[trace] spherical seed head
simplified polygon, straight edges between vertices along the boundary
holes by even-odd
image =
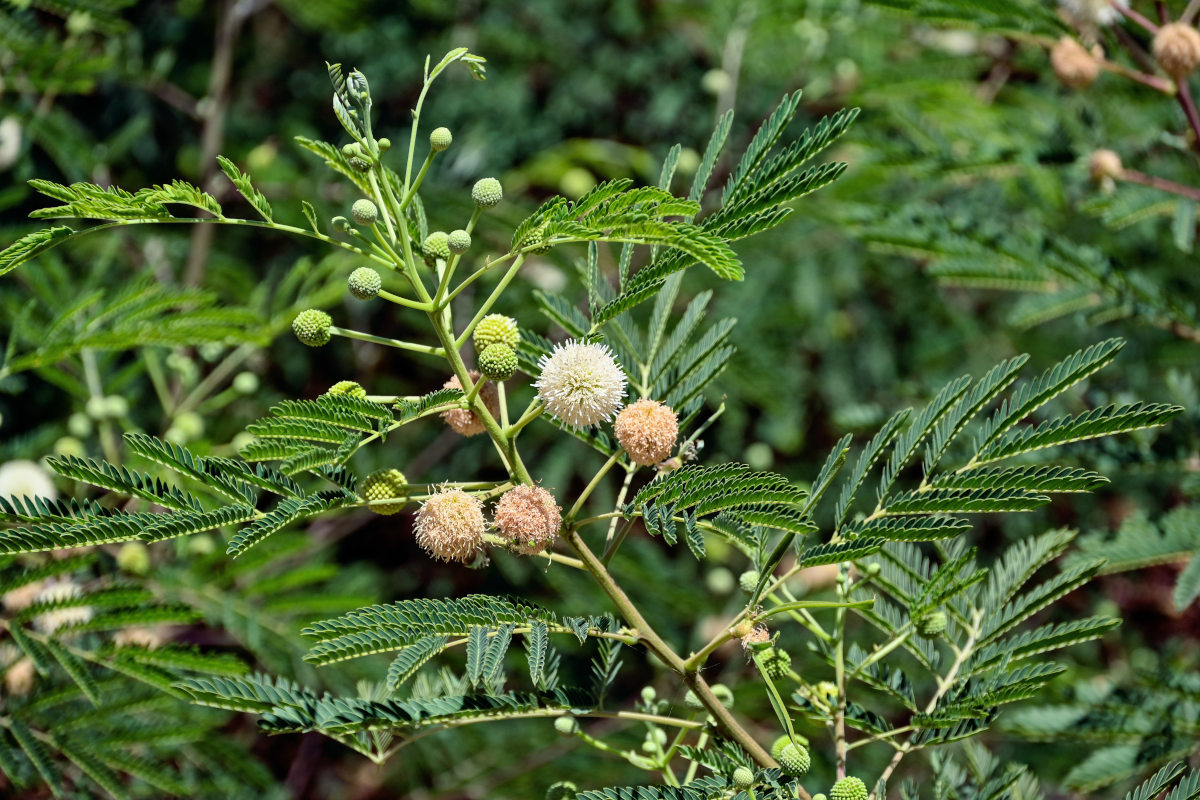
[[[649,399],[641,399],[621,410],[614,424],[614,430],[619,442],[633,461],[644,466],[653,465],[666,459],[670,456],[679,432],[677,415],[670,407]]]
[[[464,436],[474,436],[485,432],[486,428],[483,423],[474,412],[469,409],[456,408],[446,411],[441,414],[442,419],[457,433]],[[479,390],[479,396],[490,414],[494,417],[498,417],[500,413],[498,392],[494,384],[488,382]],[[443,384],[443,388],[463,390],[463,386],[455,375]],[[477,371],[472,370],[469,374],[472,381],[479,381],[483,376]]]
[[[465,230],[461,229],[457,229],[449,233],[448,238],[448,246],[451,253],[458,254],[464,253],[470,248],[472,240],[470,234]]]
[[[498,314],[491,314],[484,317],[477,325],[473,334],[473,342],[477,353],[481,353],[493,344],[504,344],[515,350],[520,341],[520,335],[517,323],[513,318]]]
[[[323,311],[315,309],[308,309],[297,314],[292,324],[292,330],[300,342],[311,347],[318,347],[328,343],[331,337],[330,330],[332,323],[330,315]]]
[[[476,205],[482,208],[490,208],[500,203],[503,197],[503,192],[500,182],[494,177],[480,179],[474,185],[471,192],[472,198]]]
[[[561,781],[553,784],[548,788],[545,796],[545,800],[575,800],[578,793],[578,788],[574,783],[567,781]]]
[[[576,719],[571,716],[560,716],[555,719],[554,725],[557,732],[563,735],[572,735],[579,730],[579,725]]]
[[[439,258],[445,260],[449,259],[450,255],[450,251],[448,241],[448,235],[442,231],[435,231],[427,236],[422,246],[422,250],[427,258]]]
[[[396,498],[405,498],[407,494],[407,481],[403,473],[396,469],[385,469],[374,472],[364,478],[360,487],[360,494],[367,501],[375,501]],[[395,514],[402,510],[405,504],[402,499],[397,502],[374,505],[370,505],[369,509],[377,514],[386,515]]]
[[[429,136],[430,146],[434,152],[440,152],[445,150],[451,146],[453,139],[451,131],[445,127],[438,127],[431,131]]]
[[[358,299],[365,300],[375,297],[382,288],[382,279],[377,271],[369,267],[361,267],[354,270],[348,278],[348,288],[351,294]]]
[[[1176,22],[1161,26],[1152,43],[1152,52],[1159,65],[1166,72],[1174,77],[1183,77],[1195,70],[1200,63],[1200,32],[1187,23]]]
[[[1073,38],[1064,36],[1055,44],[1050,53],[1050,62],[1053,70],[1061,82],[1070,88],[1081,89],[1091,85],[1097,79],[1100,69],[1097,59]]]
[[[583,343],[572,340],[556,346],[551,354],[542,357],[540,364],[540,375],[534,385],[538,390],[538,396],[550,413],[572,427],[585,428],[610,419],[620,409],[627,379],[606,344]]]
[[[945,613],[941,611],[933,611],[919,616],[914,622],[918,634],[925,638],[934,638],[941,634],[945,629],[947,624],[947,617]]]
[[[1100,149],[1093,152],[1089,158],[1088,167],[1091,178],[1095,181],[1101,181],[1118,177],[1123,172],[1123,166],[1120,157],[1115,151],[1108,149]]]
[[[378,210],[375,204],[369,199],[362,198],[353,203],[351,211],[351,217],[357,225],[368,226],[376,222],[378,218]]]
[[[754,782],[754,771],[747,767],[743,766],[738,768],[733,772],[732,780],[734,787],[740,790],[750,789]]]
[[[123,571],[137,575],[143,575],[147,573],[151,565],[149,551],[146,545],[141,542],[129,542],[122,546],[117,555],[117,564]]]
[[[518,364],[516,355],[511,348],[504,344],[498,343],[491,345],[480,354],[478,360],[478,365],[482,374],[491,380],[502,381],[509,379],[516,371]]]
[[[807,772],[811,765],[811,757],[807,747],[789,742],[781,750],[777,758],[784,773],[795,776],[801,775]],[[865,796],[860,800],[865,800]]]
[[[323,396],[336,395],[345,395],[355,397],[361,399],[365,399],[367,395],[366,390],[358,383],[354,381],[345,380],[337,382],[333,385],[325,392]]]
[[[853,776],[848,776],[837,781],[832,788],[830,792],[830,796],[831,800],[866,800],[868,793],[865,783],[860,778]]]
[[[515,551],[529,554],[541,552],[557,535],[562,523],[561,511],[552,494],[541,486],[521,485],[510,490],[500,497],[494,513],[494,525]]]
[[[788,653],[775,647],[771,647],[764,654],[761,659],[764,668],[768,676],[774,679],[778,679],[783,678],[789,675],[791,666],[791,658]]]
[[[739,576],[738,581],[739,586],[745,593],[752,593],[757,586],[761,574],[756,570],[751,569],[744,572]]]
[[[438,560],[468,562],[482,546],[485,524],[481,501],[459,489],[449,489],[433,495],[426,500],[417,515],[415,525],[417,544]]]

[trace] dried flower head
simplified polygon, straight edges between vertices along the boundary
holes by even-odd
[[[494,525],[516,551],[531,554],[543,551],[558,533],[562,523],[561,511],[550,492],[540,486],[520,485],[506,492],[497,503],[494,516]]]
[[[1173,77],[1183,77],[1194,71],[1200,63],[1200,32],[1190,25],[1182,22],[1177,22],[1164,25],[1159,29],[1152,42],[1152,52],[1160,67]]]
[[[538,390],[538,396],[551,414],[572,427],[588,427],[610,419],[621,406],[627,379],[606,344],[583,343],[572,340],[556,346],[550,354],[542,357],[539,366],[542,373],[534,384]]]
[[[475,413],[469,409],[452,409],[441,413],[442,419],[457,433],[464,436],[473,436],[485,432],[486,428],[483,423]],[[498,417],[500,412],[498,393],[494,384],[486,382],[479,392],[479,396],[490,414],[494,417]],[[455,375],[444,384],[443,388],[463,390],[462,384]],[[469,374],[473,381],[479,381],[482,376],[478,371],[472,370]]]
[[[440,560],[465,562],[470,560],[480,548],[483,539],[485,524],[481,501],[460,489],[455,488],[442,491],[429,497],[416,515],[415,527],[417,543],[432,556]]]
[[[1055,74],[1062,83],[1070,88],[1079,89],[1088,87],[1097,79],[1100,69],[1098,60],[1073,38],[1064,36],[1054,45],[1050,52],[1050,63]]]
[[[744,650],[749,651],[753,649],[760,649],[769,646],[770,636],[768,629],[765,625],[759,625],[754,627],[747,633],[741,637],[741,642]]]
[[[28,694],[33,688],[36,672],[35,664],[29,657],[23,657],[11,665],[4,673],[4,687],[6,692],[13,696],[23,696]]]
[[[1088,164],[1089,172],[1093,180],[1098,182],[1119,177],[1123,169],[1121,159],[1117,153],[1109,149],[1100,149],[1093,152],[1089,158]]]
[[[670,407],[650,399],[641,399],[621,410],[614,423],[614,429],[619,442],[634,462],[645,467],[667,459],[674,447],[679,432],[677,415]]]

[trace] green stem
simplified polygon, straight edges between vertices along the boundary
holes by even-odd
[[[527,425],[542,414],[544,409],[539,399],[535,397],[521,417],[514,423],[506,428],[506,433],[511,439],[515,439],[518,433]]]
[[[428,311],[431,307],[430,305],[412,300],[382,290],[377,293],[379,297],[395,304],[422,311]]]
[[[623,451],[618,449],[601,467],[595,474],[591,480],[580,494],[571,508],[566,515],[565,518],[568,524],[572,522],[575,516],[606,474],[618,460]]]
[[[331,326],[329,330],[330,335],[379,344],[408,351],[445,358],[445,351],[441,348],[407,342],[343,328]]]
[[[494,304],[514,277],[523,262],[524,257],[520,256],[514,261],[493,291],[480,307],[476,314],[456,341],[454,349],[459,350],[471,336],[475,327],[484,316],[488,314]]]

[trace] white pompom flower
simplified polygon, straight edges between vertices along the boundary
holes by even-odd
[[[540,375],[534,385],[538,390],[538,396],[550,413],[567,424],[577,428],[585,428],[611,419],[622,406],[627,380],[609,348],[600,343],[586,343],[570,340],[555,347],[549,355],[543,356],[540,362]]]
[[[1091,25],[1107,26],[1112,24],[1121,18],[1121,12],[1107,0],[1059,0],[1059,5],[1076,25],[1086,26]],[[1116,0],[1121,7],[1128,7],[1128,0]]]

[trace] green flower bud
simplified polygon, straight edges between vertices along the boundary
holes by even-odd
[[[685,696],[684,701],[685,705],[694,709],[701,709],[705,707],[699,697],[692,690],[688,690]]]
[[[308,309],[297,314],[292,324],[292,330],[300,342],[311,347],[318,347],[328,343],[331,337],[330,330],[333,321],[328,313],[315,309]]]
[[[435,152],[440,152],[445,150],[451,146],[453,139],[451,131],[445,127],[439,127],[430,132],[429,138],[431,149]]]
[[[739,790],[745,790],[751,788],[754,783],[754,771],[747,767],[741,766],[736,769],[733,774],[732,779],[733,786]]]
[[[189,537],[187,543],[187,550],[188,554],[196,556],[203,556],[210,555],[215,552],[216,546],[215,542],[212,536],[202,534]]]
[[[502,343],[515,350],[520,341],[520,335],[518,325],[514,319],[500,314],[491,314],[484,317],[478,324],[473,333],[473,342],[477,353],[481,353],[493,344]]]
[[[92,431],[93,427],[91,417],[87,414],[77,412],[70,415],[67,425],[69,432],[76,437],[87,437]]]
[[[338,215],[331,219],[331,226],[336,230],[340,232],[347,232],[351,230],[350,224],[346,217]]]
[[[104,398],[105,412],[108,417],[114,419],[119,419],[125,417],[129,411],[128,401],[124,397],[117,395],[112,395]]]
[[[578,788],[574,783],[567,781],[561,781],[553,784],[548,788],[545,796],[545,800],[575,800],[578,792]]]
[[[786,652],[772,646],[759,657],[767,675],[775,680],[789,676],[791,665],[791,656]]]
[[[146,575],[151,567],[148,547],[143,542],[129,542],[121,547],[117,556],[117,564],[120,569],[128,573],[136,575]]]
[[[654,702],[656,698],[656,690],[651,686],[645,686],[641,692],[641,697],[644,703],[649,704]]]
[[[740,575],[738,580],[739,586],[745,593],[752,593],[756,588],[760,578],[760,573],[756,570],[751,569],[744,572]]]
[[[852,776],[848,776],[837,781],[832,788],[830,792],[831,800],[866,800],[868,793],[865,783],[860,778]]]
[[[878,576],[881,572],[882,568],[880,562],[871,562],[866,569],[866,574],[871,577]]]
[[[351,215],[355,223],[362,226],[368,226],[374,224],[378,218],[378,210],[375,204],[369,199],[363,198],[352,203]]]
[[[914,624],[917,632],[921,637],[928,638],[935,638],[945,631],[947,623],[947,617],[945,613],[939,610],[923,614],[914,620]]]
[[[478,367],[482,374],[490,380],[503,381],[512,377],[518,366],[516,354],[506,344],[498,343],[489,346],[478,356]]]
[[[367,501],[374,501],[395,498],[405,498],[407,494],[407,481],[403,473],[395,469],[385,469],[370,474],[364,479],[360,488],[360,494]],[[404,500],[398,502],[370,505],[369,510],[382,515],[392,515],[402,510],[404,506]]]
[[[547,224],[544,223],[529,233],[522,241],[522,247],[529,248],[531,253],[541,255],[549,252],[551,246],[546,241],[546,234]]]
[[[358,299],[365,300],[375,297],[382,288],[382,279],[377,271],[369,267],[359,267],[352,272],[348,279],[348,288],[351,294]]]
[[[732,708],[734,703],[734,699],[732,691],[728,687],[723,684],[714,684],[711,688],[713,695],[727,708]]]
[[[349,165],[355,170],[359,172],[366,172],[370,170],[372,165],[371,161],[361,157],[352,157],[347,160]]]
[[[258,376],[254,372],[244,371],[235,376],[232,386],[240,394],[247,395],[255,393],[259,388],[260,384]]]
[[[496,178],[488,177],[475,182],[471,193],[472,199],[476,205],[482,208],[490,208],[501,202],[503,195],[501,184]]]
[[[362,399],[366,398],[367,394],[366,390],[357,382],[348,380],[338,381],[325,392],[323,396],[334,395],[346,395]]]
[[[377,146],[381,152],[385,152],[390,149],[391,145],[390,139],[384,137],[377,140]]]
[[[557,732],[563,735],[573,735],[579,731],[579,725],[577,720],[572,716],[561,716],[555,719],[554,726]]]
[[[812,800],[828,800],[826,795],[823,793],[818,793],[812,796]]]
[[[807,747],[793,743],[787,743],[779,753],[778,759],[782,771],[786,774],[796,776],[806,773],[811,765],[811,757]]]
[[[86,447],[80,439],[72,436],[64,436],[56,440],[52,447],[52,451],[56,454],[62,456],[74,456],[82,458],[87,455]]]
[[[440,231],[436,231],[429,234],[424,241],[422,249],[426,258],[439,258],[445,260],[449,259],[451,253],[449,247],[447,233]]]
[[[357,142],[351,142],[342,146],[341,151],[344,157],[351,158],[359,155],[361,151]]]
[[[458,229],[451,232],[448,236],[448,246],[451,253],[458,254],[464,253],[470,248],[472,240],[470,235],[466,230]]]

